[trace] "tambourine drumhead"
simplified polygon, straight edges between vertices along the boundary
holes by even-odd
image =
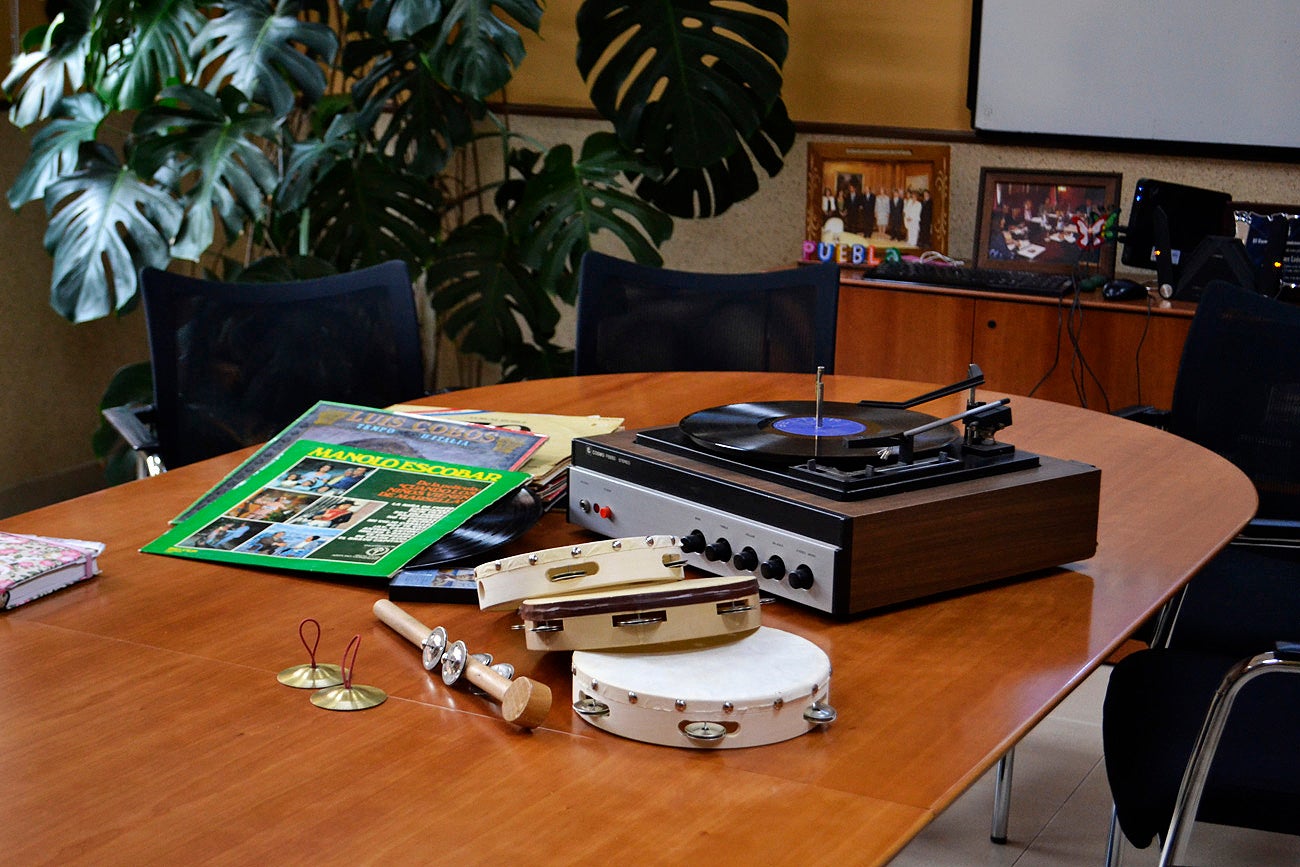
[[[791,739],[827,721],[830,672],[829,658],[818,646],[796,635],[762,626],[744,638],[684,649],[605,652],[574,651],[573,657],[573,695],[576,709],[590,724],[624,737],[663,745],[696,748],[729,748],[761,745]]]

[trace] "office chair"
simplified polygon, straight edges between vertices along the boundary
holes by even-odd
[[[145,268],[140,283],[150,349],[154,402],[145,413],[122,407],[103,412],[142,458],[148,475],[270,439],[319,400],[381,407],[424,394],[419,328],[410,277],[404,262],[392,261],[356,271],[309,280],[275,283],[223,283]]]
[[[818,365],[833,373],[839,276],[837,264],[818,264],[776,271],[740,274],[697,273],[650,267],[594,252],[585,253],[579,268],[575,375],[653,371],[758,371],[815,372]]]
[[[1170,411],[1161,421],[1167,429],[1215,451],[1238,466],[1254,481],[1261,502],[1257,514],[1240,536],[1190,581],[1151,646],[1120,661],[1111,674],[1103,710],[1103,741],[1107,773],[1115,803],[1108,864],[1118,856],[1119,831],[1140,849],[1162,838],[1161,864],[1173,864],[1185,857],[1194,820],[1300,835],[1300,679],[1277,676],[1300,673],[1300,634],[1300,524],[1300,310],[1220,281],[1205,289],[1185,344]]]

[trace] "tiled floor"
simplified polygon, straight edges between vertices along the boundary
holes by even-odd
[[[1101,706],[1110,669],[1105,666],[1086,681],[1018,745],[1015,756],[1008,842],[1002,846],[989,841],[993,786],[992,773],[985,776],[930,825],[890,863],[891,867],[1099,867],[1104,864],[1111,803],[1102,757],[1100,729]],[[1199,824],[1194,834],[1192,856],[1196,867],[1300,864],[1300,838],[1243,831]],[[1155,844],[1141,851],[1125,843],[1121,859],[1122,867],[1148,867],[1157,863],[1159,851]]]

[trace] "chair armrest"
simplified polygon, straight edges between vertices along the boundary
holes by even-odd
[[[1279,659],[1291,662],[1300,662],[1300,641],[1279,641],[1275,643],[1274,655]]]
[[[1147,405],[1134,405],[1115,410],[1112,415],[1131,420],[1160,429],[1167,429],[1169,419],[1171,414],[1169,410],[1163,410]]]
[[[153,407],[127,405],[103,409],[101,414],[134,451],[156,451],[158,447],[157,438],[147,419]]]
[[[136,455],[137,478],[158,476],[167,470],[158,451],[159,446],[155,432],[148,420],[153,410],[152,406],[125,405],[103,409],[102,414],[107,422],[123,439]]]

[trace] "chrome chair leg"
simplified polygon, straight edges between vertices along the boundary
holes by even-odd
[[[1121,867],[1123,846],[1123,835],[1120,831],[1116,808],[1112,806],[1105,867]]]
[[[1007,840],[1014,754],[1014,745],[999,759],[995,769],[994,798],[990,837],[993,843],[1005,844]]]
[[[1215,753],[1235,700],[1243,688],[1255,678],[1271,673],[1300,674],[1300,653],[1290,649],[1286,652],[1263,653],[1237,664],[1225,676],[1214,697],[1188,763],[1177,797],[1169,828],[1165,835],[1159,863],[1162,867],[1183,861],[1188,848],[1199,804]]]

